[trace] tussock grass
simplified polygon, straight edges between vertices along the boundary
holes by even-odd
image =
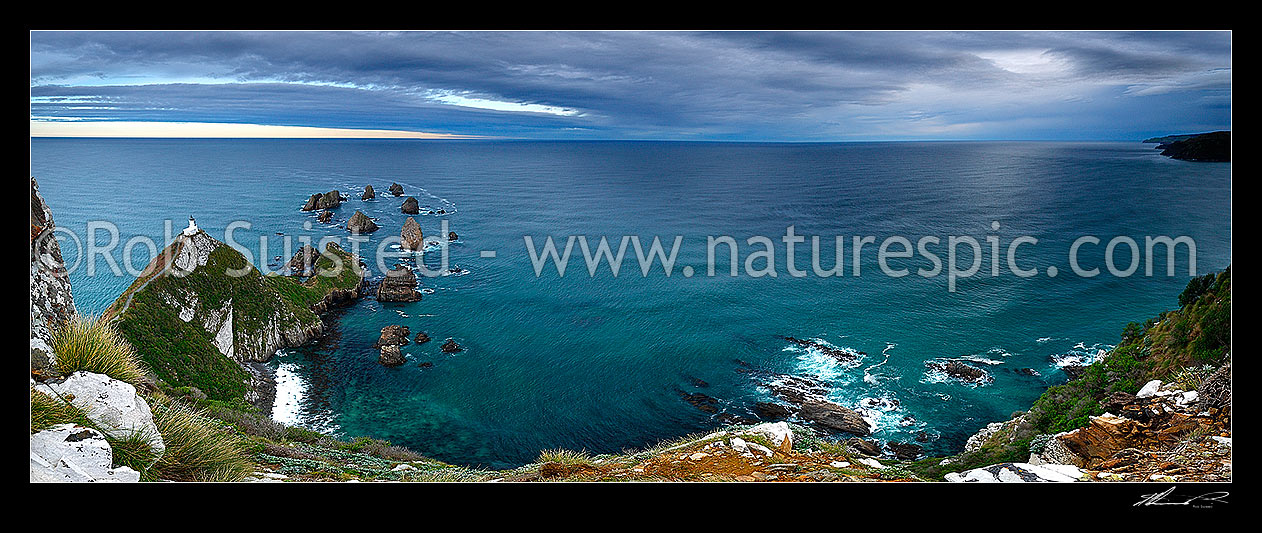
[[[545,450],[541,452],[537,460],[538,463],[556,463],[564,465],[591,465],[593,461],[593,457],[585,450],[576,451],[561,449],[554,449],[552,450]]]
[[[56,354],[59,370],[64,376],[79,370],[108,375],[113,378],[135,385],[140,384],[145,375],[145,368],[133,348],[120,334],[113,324],[104,320],[80,315],[67,322],[52,336],[52,347]]]
[[[91,423],[82,411],[67,403],[49,396],[30,387],[31,413],[30,417],[31,433],[35,433],[59,424],[72,423],[90,427]]]
[[[175,402],[169,402],[157,406],[154,410],[154,421],[163,437],[166,445],[166,451],[150,471],[154,478],[177,481],[239,481],[253,473],[255,464],[251,461],[246,442],[229,429],[225,428],[191,408]]]

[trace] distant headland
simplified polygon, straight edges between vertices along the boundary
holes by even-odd
[[[1231,158],[1231,131],[1218,131],[1208,133],[1172,135],[1145,139],[1143,143],[1158,143],[1157,149],[1162,150],[1162,155],[1182,160],[1201,162],[1229,162]]]

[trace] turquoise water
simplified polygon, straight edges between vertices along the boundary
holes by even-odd
[[[1098,235],[1102,242],[1081,251],[1083,267],[1103,267],[1103,247],[1115,235],[1131,236],[1143,247],[1145,234],[1195,238],[1198,274],[1220,269],[1230,262],[1230,164],[1174,162],[1141,143],[906,143],[786,144],[583,142],[32,139],[32,169],[59,225],[83,236],[90,219],[117,223],[122,243],[139,234],[161,240],[165,218],[181,229],[190,214],[217,239],[235,219],[253,224],[234,238],[257,250],[259,236],[269,236],[268,262],[281,253],[277,234],[344,237],[345,231],[298,210],[310,194],[337,188],[352,198],[334,216],[340,224],[360,208],[382,225],[361,250],[372,266],[380,239],[397,234],[404,219],[397,198],[381,196],[392,181],[447,216],[417,216],[427,236],[436,236],[444,218],[461,238],[449,246],[450,262],[468,273],[420,280],[426,297],[412,304],[382,304],[369,297],[337,313],[334,333],[315,345],[284,352],[274,360],[282,391],[276,417],[343,435],[380,437],[448,462],[503,467],[529,462],[543,449],[560,447],[610,453],[713,427],[720,420],[680,399],[680,390],[718,398],[722,414],[750,416],[752,403],[769,398],[757,375],[738,371],[743,364],[773,372],[818,375],[830,381],[833,399],[853,407],[866,398],[897,399],[897,408],[873,411],[877,439],[907,441],[924,431],[931,452],[955,452],[977,428],[1026,408],[1047,386],[1064,380],[1052,356],[1089,356],[1117,341],[1122,326],[1172,307],[1188,277],[1186,255],[1180,248],[1175,277],[1166,277],[1164,251],[1154,260],[1157,275],[1075,277],[1067,261],[1069,245],[1081,235]],[[657,235],[668,249],[675,235],[684,236],[671,277],[658,262],[642,277],[632,246],[616,279],[605,264],[589,277],[578,244],[563,278],[550,263],[537,278],[522,237],[564,239],[583,234],[592,242],[637,234],[646,246]],[[890,262],[913,273],[897,279],[880,273],[876,248],[891,235],[941,238],[931,249],[945,261],[948,235],[972,235],[985,249],[982,270],[949,292],[947,276],[923,278],[914,271],[932,266],[921,256]],[[706,277],[706,237],[723,235],[740,242],[740,262],[757,249],[745,239],[762,234],[775,242],[778,277],[727,276],[726,246],[719,246],[718,277]],[[106,259],[97,257],[94,277],[82,264],[71,275],[76,302],[82,312],[100,313],[134,278],[104,274]],[[807,240],[797,246],[796,267],[811,273],[811,235],[820,235],[823,268],[832,267],[835,235],[846,236],[845,277],[791,277],[781,239],[789,225]],[[382,327],[394,323],[427,332],[436,341],[402,347],[410,362],[398,368],[382,368],[372,345]],[[991,274],[988,235],[998,235],[1004,248],[1018,235],[1040,240],[1019,250],[1020,267],[1040,269],[1034,278]],[[990,372],[994,382],[974,387],[928,372],[925,361],[961,357]],[[811,338],[864,353],[858,364],[846,367],[781,337]],[[849,268],[852,235],[877,237],[863,251],[859,278]],[[442,354],[438,346],[449,336],[466,348],[459,354]],[[371,203],[358,200],[364,184],[372,184],[380,197]],[[143,267],[149,252],[133,247],[135,264]],[[959,264],[971,265],[971,251],[964,247]],[[71,265],[81,256],[63,243]],[[1121,266],[1129,262],[1124,246],[1116,255]],[[122,262],[121,246],[109,255]]]

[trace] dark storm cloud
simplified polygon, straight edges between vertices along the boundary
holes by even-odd
[[[1188,93],[1181,99],[1161,99],[1160,105],[1183,107],[1149,111],[1181,116],[1209,113],[1207,121],[1224,123],[1228,114],[1212,96],[1230,90],[1230,33],[806,32],[635,33],[545,32],[402,33],[312,32],[34,32],[31,38],[32,117],[236,122],[337,127],[393,128],[503,136],[800,139],[863,138],[986,137],[998,114],[1007,113],[1004,123],[1023,118],[1021,107],[1039,107],[1058,124],[1083,112],[1082,98],[1144,98],[1144,94]],[[454,97],[535,106],[513,111],[478,109]],[[880,132],[867,129],[873,121],[884,125]]]

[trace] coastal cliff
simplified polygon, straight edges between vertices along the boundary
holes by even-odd
[[[1049,388],[1030,408],[1007,421],[992,423],[970,438],[962,454],[919,461],[910,467],[925,478],[965,481],[1230,481],[1231,473],[1231,268],[1192,279],[1179,298],[1180,307],[1141,323],[1132,322],[1123,329],[1121,343],[1108,354],[1084,368],[1067,383]]]
[[[142,348],[141,356],[162,382],[173,387],[193,387],[209,398],[222,401],[244,400],[267,409],[269,383],[267,377],[251,363],[267,362],[278,349],[303,345],[322,334],[325,328],[318,314],[356,299],[364,290],[363,271],[357,259],[331,242],[316,262],[314,275],[303,282],[288,276],[264,275],[248,263],[245,256],[193,226],[180,235],[148,265],[144,271],[106,312],[105,316],[117,320],[118,329],[131,344]]]
[[[36,180],[32,176],[31,181],[30,213],[31,223],[30,246],[30,278],[31,290],[30,321],[31,325],[30,350],[32,371],[48,373],[56,364],[56,357],[51,347],[52,333],[75,316],[76,312],[68,276],[62,257],[59,245],[54,235],[55,225],[51,211],[40,194]]]

